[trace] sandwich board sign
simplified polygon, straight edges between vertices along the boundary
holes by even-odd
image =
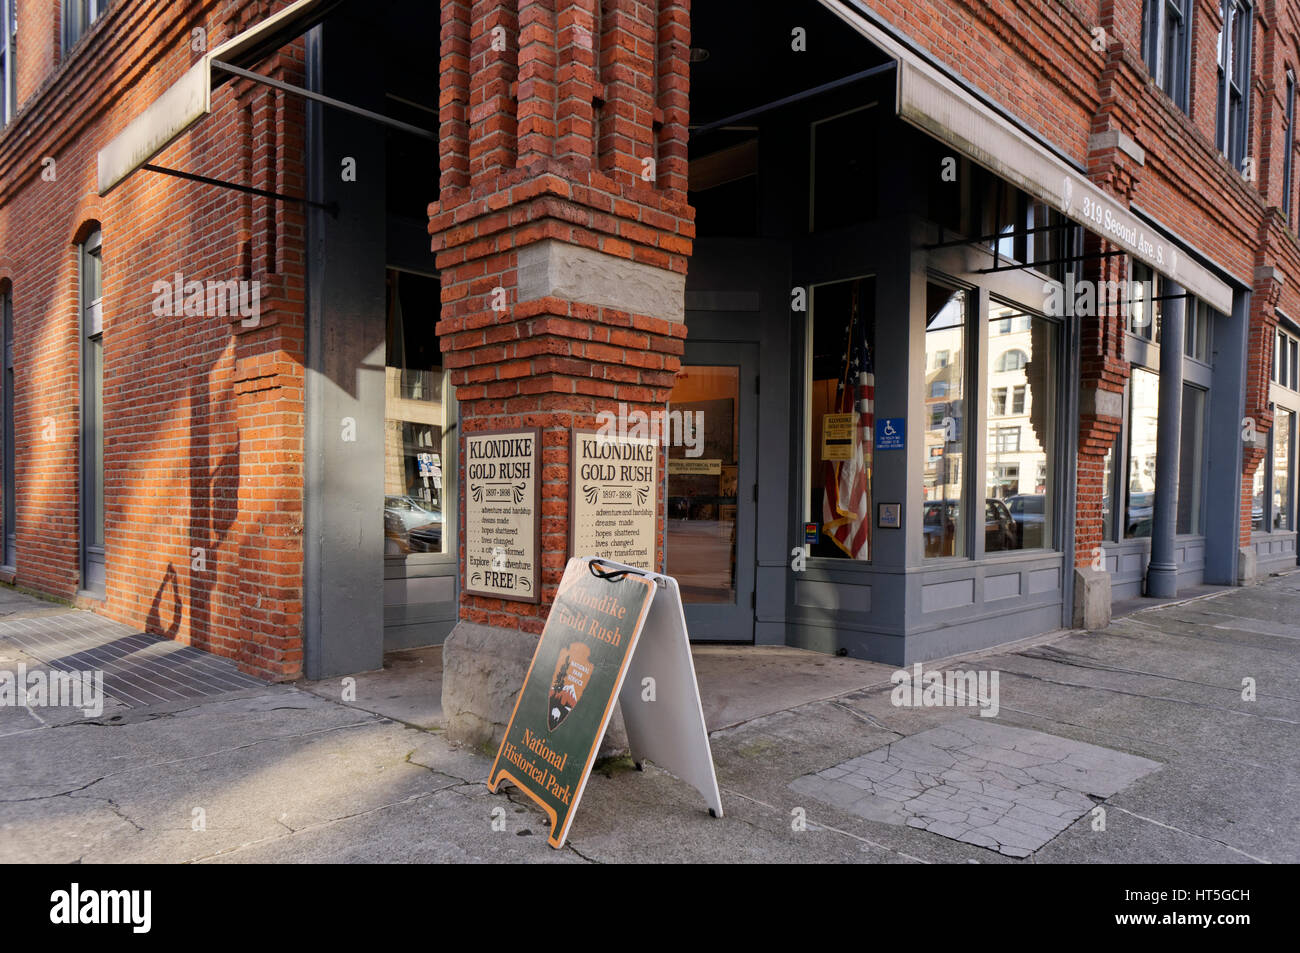
[[[551,819],[549,845],[562,848],[617,699],[622,710],[632,756],[638,768],[648,759],[701,791],[712,815],[722,817],[722,808],[690,650],[680,594],[675,579],[595,557],[570,558],[491,771],[487,787],[494,793],[508,780],[535,801]]]

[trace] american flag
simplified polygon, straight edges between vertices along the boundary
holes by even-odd
[[[823,511],[823,533],[845,553],[855,559],[868,559],[870,547],[870,512],[872,456],[874,432],[874,392],[875,384],[873,358],[868,344],[865,323],[858,319],[858,300],[856,287],[853,293],[850,321],[847,333],[846,366],[837,386],[836,413],[856,413],[852,452],[848,461],[827,461]]]

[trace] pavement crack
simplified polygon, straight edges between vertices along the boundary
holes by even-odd
[[[593,864],[602,864],[603,862],[587,855],[581,851],[571,842],[566,842],[566,848],[571,851],[580,858],[586,862]]]
[[[1104,671],[1160,679],[1239,695],[1241,690],[1240,686],[1226,686],[1154,672],[1133,669],[1112,665],[1050,647],[1042,652],[1030,650],[1014,653],[1015,655],[1026,658],[1046,661],[1087,670]],[[1299,699],[1281,695],[1269,696],[1289,701],[1300,701]]]
[[[68,795],[74,799],[83,800],[93,800],[102,801],[107,804],[112,812],[120,818],[128,823],[134,828],[137,833],[143,833],[146,829],[140,825],[124,812],[115,800],[110,797],[95,795],[84,795],[79,797],[75,794]]]
[[[1072,682],[1021,671],[1016,671],[1003,668],[1003,673],[1016,677],[1020,677],[1060,686],[1108,693],[1182,705],[1283,724],[1296,726],[1300,726],[1300,722],[1275,716],[1267,715],[1174,697],[1156,695],[1105,686]]]
[[[198,863],[235,853],[256,846],[307,832],[324,829],[349,820],[369,816],[386,811],[391,808],[406,805],[432,797],[444,789],[441,788],[413,795],[368,809],[347,814],[303,826],[299,828],[290,828],[276,818],[276,823],[287,828],[286,832],[262,837],[184,861],[187,864]]]
[[[55,793],[24,798],[10,798],[0,799],[0,803],[21,803],[38,801],[61,797],[70,796],[78,792],[86,789],[104,780],[112,775],[107,775],[102,777],[96,778],[77,787]]]
[[[1233,846],[1217,838],[1186,830],[1145,816],[1113,804],[1107,804],[1108,807],[1143,821],[1180,834],[1217,844],[1228,850],[1261,864],[1271,864],[1272,862],[1249,853]]]
[[[904,733],[888,727],[884,725],[869,715],[837,700],[833,700],[829,704],[875,727],[887,732],[904,737]]]

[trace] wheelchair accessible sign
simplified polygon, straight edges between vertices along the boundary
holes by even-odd
[[[876,451],[895,450],[901,450],[905,448],[905,418],[880,418],[875,423],[875,447]]]

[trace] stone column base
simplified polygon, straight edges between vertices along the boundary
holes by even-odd
[[[457,623],[443,644],[442,706],[444,727],[449,740],[483,749],[495,756],[538,644],[539,636],[513,629],[462,621]],[[625,754],[629,747],[620,708],[616,706],[599,753],[601,758]]]
[[[1252,547],[1239,547],[1237,582],[1239,586],[1252,586],[1258,581],[1259,575],[1256,550]]]
[[[1110,575],[1107,571],[1088,568],[1075,568],[1074,573],[1074,600],[1072,618],[1072,624],[1074,628],[1093,630],[1107,627],[1111,620],[1111,606],[1112,600]]]

